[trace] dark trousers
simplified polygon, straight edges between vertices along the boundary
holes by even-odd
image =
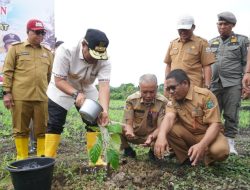
[[[49,98],[48,105],[48,109],[49,115],[48,124],[47,133],[54,134],[61,134],[63,131],[64,125],[66,121],[67,111],[67,110],[62,107],[54,102],[50,99]],[[82,118],[83,123],[87,124],[86,125],[85,127],[88,132],[94,131],[92,129],[87,126],[91,125],[89,126],[95,126],[98,124],[96,123],[90,123]],[[76,107],[77,111],[79,112],[80,107]]]
[[[212,89],[213,92],[216,96],[219,104],[220,110],[223,115],[224,120],[225,120],[224,124],[225,128],[225,135],[226,137],[235,138],[235,137],[238,132],[239,115],[239,111],[241,100],[241,85],[226,87],[223,88],[222,84],[219,81],[218,88],[214,89]]]

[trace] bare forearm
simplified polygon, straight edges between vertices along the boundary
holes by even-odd
[[[168,94],[166,90],[166,78],[168,74],[169,74],[171,70],[171,66],[168,64],[167,64],[165,69],[165,73],[164,84],[164,96],[167,96]]]
[[[212,74],[211,67],[209,64],[208,66],[204,66],[203,68],[204,74],[204,83],[206,87],[210,87],[211,82],[211,78]]]
[[[219,123],[212,123],[208,128],[205,134],[205,135],[200,142],[200,143],[204,145],[204,147],[208,147],[215,139],[219,133],[220,131]]]
[[[110,89],[109,82],[103,82],[99,83],[99,101],[102,106],[104,110],[104,112],[108,112],[110,99]]]
[[[169,130],[170,132],[174,124],[175,120],[175,114],[173,113],[167,113],[164,118],[159,128],[158,136],[166,137],[169,132]]]
[[[56,87],[65,93],[69,95],[71,95],[77,90],[69,84],[66,80],[59,78],[55,77],[55,81]]]

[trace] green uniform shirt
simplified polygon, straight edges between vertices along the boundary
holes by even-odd
[[[51,73],[52,68],[53,56],[49,49],[42,46],[38,48],[33,48],[29,42],[27,41],[13,44],[9,50],[5,59],[3,70],[3,75],[4,79],[3,84],[3,90],[11,92],[14,100],[33,101],[47,101],[47,97],[46,92]]]
[[[241,84],[243,69],[246,64],[247,54],[247,48],[249,44],[249,41],[247,37],[242,35],[232,33],[232,34],[229,38],[224,41],[219,37],[214,38],[210,42],[211,50],[215,53],[216,57],[216,62],[212,66],[212,80],[211,87],[216,86],[216,83],[217,85],[220,78],[223,87],[235,86]]]

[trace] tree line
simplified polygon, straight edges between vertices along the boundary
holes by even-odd
[[[124,100],[130,95],[135,92],[139,90],[138,86],[135,86],[135,85],[131,83],[126,83],[128,84],[122,84],[118,87],[110,87],[110,89],[111,95],[110,95],[112,100]],[[164,84],[160,84],[158,88],[158,91],[161,93],[163,93]],[[0,97],[2,100],[3,94],[2,85],[1,87],[0,85]]]

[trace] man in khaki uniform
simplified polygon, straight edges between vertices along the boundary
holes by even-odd
[[[180,37],[172,41],[170,44],[166,55],[164,61],[167,65],[166,64],[165,76],[167,76],[170,71],[176,69],[181,69],[185,71],[189,77],[193,85],[201,87],[205,87],[210,88],[211,73],[211,69],[210,65],[215,62],[215,58],[209,47],[208,42],[204,39],[198,36],[195,36],[193,33],[195,26],[193,17],[188,15],[183,15],[185,16],[180,17],[178,21],[177,26],[178,32]],[[164,89],[164,95],[167,95],[167,93]],[[163,83],[166,85],[166,81]]]
[[[7,54],[3,68],[4,79],[3,84],[3,95],[4,93],[3,101],[6,108],[11,110],[13,125],[13,132],[17,153],[17,159],[24,159],[28,157],[28,149],[29,125],[31,118],[34,122],[35,128],[35,135],[37,138],[37,156],[44,155],[44,137],[47,125],[48,112],[47,109],[47,97],[46,92],[51,73],[53,57],[52,53],[46,48],[40,45],[43,40],[46,31],[42,22],[38,20],[30,20],[27,24],[27,31],[28,39],[24,42],[17,42],[11,46]]]
[[[162,95],[157,92],[157,79],[155,75],[151,74],[145,74],[140,77],[139,84],[140,91],[137,92],[131,95],[127,98],[124,113],[124,121],[125,125],[123,127],[123,133],[121,137],[122,142],[121,149],[124,149],[124,155],[131,157],[136,157],[135,151],[129,146],[128,142],[135,144],[143,144],[150,139],[155,137],[157,133],[157,129],[161,122],[164,116],[165,112],[165,106],[168,100]],[[154,155],[152,150],[150,148],[149,155],[150,158],[154,159]]]
[[[181,164],[185,163],[192,164],[193,166],[197,165],[199,161],[203,159],[206,165],[212,164],[215,161],[223,161],[229,156],[229,148],[226,137],[222,133],[220,114],[217,100],[214,94],[210,91],[206,89],[191,85],[190,84],[190,80],[185,72],[181,68],[170,72],[166,79],[167,90],[173,99],[173,101],[169,101],[166,107],[166,114],[161,124],[154,148],[155,154],[157,157],[161,158],[169,148],[171,146],[178,160]]]

